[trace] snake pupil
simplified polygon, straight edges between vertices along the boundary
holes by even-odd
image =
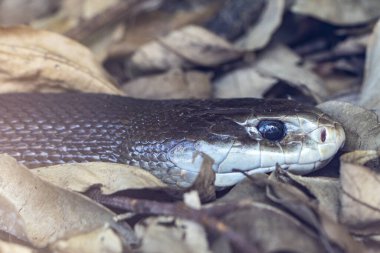
[[[264,138],[269,140],[272,141],[280,141],[285,135],[286,131],[284,123],[280,121],[272,120],[264,120],[259,122],[258,126],[258,130]]]

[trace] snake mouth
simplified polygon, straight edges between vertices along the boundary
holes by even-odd
[[[215,186],[218,187],[229,187],[234,185],[238,183],[247,177],[247,175],[252,175],[257,174],[268,173],[273,172],[276,168],[276,166],[270,166],[272,167],[260,168],[256,168],[248,170],[244,170],[244,173],[240,172],[240,171],[224,173],[216,173]],[[309,173],[324,165],[328,163],[331,159],[323,161],[319,161],[307,164],[296,164],[288,165],[284,164],[279,166],[284,170],[298,174],[304,174],[298,172],[303,171],[301,172],[307,171]]]

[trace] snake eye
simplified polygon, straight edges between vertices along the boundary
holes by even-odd
[[[264,138],[269,140],[272,141],[280,141],[284,137],[286,133],[286,129],[284,123],[280,121],[272,120],[262,120],[264,121],[260,121],[257,128],[258,130]]]

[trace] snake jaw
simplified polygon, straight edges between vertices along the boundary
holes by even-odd
[[[188,182],[195,180],[196,176],[201,168],[201,162],[194,158],[200,153],[204,153],[214,160],[213,169],[216,174],[215,186],[223,188],[234,185],[245,178],[245,175],[239,172],[233,172],[233,169],[244,170],[247,174],[266,173],[271,172],[275,170],[277,164],[283,168],[293,173],[300,174],[306,174],[318,169],[329,162],[335,154],[344,143],[345,135],[344,131],[341,125],[326,116],[319,116],[319,120],[309,119],[301,119],[296,121],[302,123],[296,126],[292,121],[288,128],[290,136],[279,142],[273,142],[260,138],[255,140],[248,134],[248,139],[241,140],[234,138],[227,138],[217,141],[207,141],[203,140],[193,141],[184,141],[180,142],[172,148],[168,154],[168,159],[184,172]],[[309,123],[313,120],[316,124]]]
[[[232,148],[225,161],[220,164],[219,172],[216,176],[215,185],[219,187],[227,187],[236,184],[246,176],[239,172],[232,172],[231,168],[235,168],[243,170],[249,175],[259,173],[266,173],[274,171],[277,164],[289,171],[296,174],[306,174],[316,170],[327,164],[344,144],[345,138],[345,133],[342,126],[325,115],[319,115],[317,122],[311,118],[309,120],[298,116],[298,131],[292,121],[290,127],[293,128],[290,132],[294,140],[284,140],[282,144],[276,143],[280,148],[281,152],[272,145],[268,145],[269,142],[261,141],[252,146],[250,150],[241,150],[240,153],[251,154],[256,152],[256,156],[246,157],[236,155],[240,151],[234,150],[235,144]],[[266,144],[265,149],[260,150],[259,146],[263,146],[263,142]],[[317,124],[311,124],[313,120]],[[299,129],[302,130],[300,134]]]

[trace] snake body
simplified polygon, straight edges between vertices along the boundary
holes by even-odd
[[[235,184],[245,176],[231,171],[235,168],[242,169],[250,173],[271,171],[278,164],[300,173],[306,173],[318,168],[329,160],[344,142],[344,133],[340,125],[315,108],[284,100],[272,101],[255,99],[177,100],[143,100],[111,95],[66,93],[67,94],[8,94],[0,95],[0,153],[7,153],[30,168],[64,163],[98,161],[121,163],[142,167],[170,185],[189,186],[198,175],[200,166],[195,158],[199,152],[209,155],[214,161],[213,168],[217,176],[215,184],[222,187]],[[257,126],[262,119],[282,121],[286,129],[286,135],[281,141],[271,141],[263,138],[257,130]]]

